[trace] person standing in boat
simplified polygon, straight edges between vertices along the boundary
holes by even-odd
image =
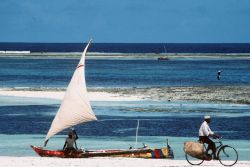
[[[75,150],[77,149],[76,139],[77,141],[78,137],[78,136],[75,130],[74,129],[73,127],[68,134],[68,138],[67,136],[63,149],[64,150],[68,151]]]

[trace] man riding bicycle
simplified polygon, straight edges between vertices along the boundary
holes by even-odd
[[[204,121],[201,125],[199,131],[199,141],[204,142],[202,143],[206,143],[208,144],[208,148],[207,148],[206,152],[211,149],[212,150],[213,158],[213,159],[217,159],[216,154],[216,147],[215,143],[208,137],[211,137],[215,139],[220,137],[220,136],[216,134],[210,129],[209,124],[211,121],[211,117],[209,116],[204,116]]]

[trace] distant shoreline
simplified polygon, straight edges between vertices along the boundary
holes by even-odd
[[[223,58],[228,59],[250,59],[250,53],[109,53],[93,52],[89,52],[88,54],[87,52],[87,57],[92,58],[140,58],[144,59],[151,58],[159,58],[161,57],[170,59],[183,58],[201,58],[208,59],[210,58],[219,59]],[[33,58],[31,57],[38,58],[42,58],[46,57],[51,58],[49,57],[56,58],[78,58],[80,57],[82,53],[80,52],[42,52],[20,53],[13,51],[13,53],[0,53],[0,58],[3,57],[26,57]]]

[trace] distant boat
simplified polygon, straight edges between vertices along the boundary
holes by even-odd
[[[160,57],[156,60],[162,61],[160,60],[169,60],[169,58],[167,57]]]
[[[160,57],[156,60],[162,61],[160,60],[169,60],[169,58],[165,56],[164,57]],[[167,51],[164,43],[164,53],[167,53]]]
[[[39,147],[31,145],[31,148],[39,155],[43,157],[49,157],[72,158],[77,158],[100,157],[122,157],[145,158],[174,158],[173,151],[167,141],[167,146],[162,148],[150,148],[145,145],[141,148],[116,149],[98,150],[81,150],[83,149],[66,151],[67,150],[51,150],[45,149],[47,143],[50,138],[63,130],[79,124],[97,120],[96,116],[91,107],[87,91],[85,80],[85,56],[88,48],[92,40],[90,40],[84,50],[82,56],[78,65],[69,84],[63,100],[59,109],[53,121],[45,139],[45,147]]]

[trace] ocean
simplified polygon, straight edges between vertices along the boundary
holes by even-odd
[[[92,43],[91,47],[89,48],[89,52],[110,53],[250,53],[250,43]],[[19,43],[12,43],[0,42],[0,51],[19,51],[42,52],[82,52],[83,48],[85,44],[83,43]]]
[[[197,140],[198,130],[204,115],[212,115],[211,129],[223,136],[223,141],[233,146],[238,150],[240,160],[250,160],[250,132],[246,129],[250,128],[250,104],[240,104],[212,102],[174,101],[147,100],[133,101],[92,101],[91,105],[99,120],[75,127],[80,137],[78,143],[87,149],[122,148],[127,148],[131,145],[135,147],[135,133],[138,119],[140,121],[138,147],[144,143],[153,147],[161,147],[165,145],[167,138],[174,150],[176,159],[184,159],[183,142],[189,140]],[[103,59],[87,58],[86,63],[86,82],[89,89],[115,90],[119,88],[127,89],[154,88],[180,86],[237,86],[250,86],[250,59],[222,58],[216,59],[211,58],[201,59],[192,58],[188,59],[175,59],[167,61],[158,61],[154,58],[142,59],[138,58],[122,59]],[[60,105],[60,100],[9,96],[0,96],[0,136],[2,140],[0,144],[0,156],[38,156],[29,148],[29,144],[42,145],[52,120]],[[8,57],[2,56],[0,60],[0,89],[27,90],[65,90],[78,62],[77,58]],[[58,149],[63,147],[67,129],[49,141],[49,147]],[[132,48],[138,48],[142,44],[117,44],[115,45],[128,45]],[[222,70],[221,80],[217,80],[216,75],[218,70]],[[12,46],[11,50],[18,50],[16,45],[7,44]],[[47,46],[47,50],[42,49],[38,50],[49,51],[50,47]],[[250,47],[247,43],[240,45]],[[100,50],[91,50],[95,52],[103,52]],[[226,44],[234,48],[234,44]],[[103,44],[106,48],[109,44]],[[119,53],[127,51],[119,50]],[[143,47],[149,45],[144,43]],[[145,53],[149,51],[139,51]],[[33,45],[37,47],[38,43]]]
[[[184,59],[180,59],[168,61],[159,61],[156,59],[135,59],[131,60],[111,59],[86,59],[86,78],[88,87],[145,87],[178,86],[192,86],[233,85],[250,85],[250,67],[249,69],[250,60],[248,59],[239,60],[231,59],[208,59],[204,60],[200,59],[192,59],[188,60]],[[78,59],[55,59],[51,58],[47,59],[41,58],[10,58],[1,58],[0,65],[0,87],[55,87],[57,88],[66,87],[73,73],[75,66],[78,62]],[[218,70],[221,70],[223,79],[218,81],[216,77]]]

